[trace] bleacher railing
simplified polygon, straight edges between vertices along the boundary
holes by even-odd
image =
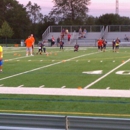
[[[82,27],[82,30],[86,29],[88,33],[89,32],[101,32],[102,30],[103,28],[104,30],[104,26],[102,25],[61,25],[63,26],[58,25],[56,26],[55,24],[54,26],[50,26],[50,32],[61,32],[61,30],[66,29],[68,29],[69,32],[74,32],[74,31],[78,32],[80,27],[81,29]]]
[[[108,32],[130,32],[130,25],[108,25]]]
[[[50,26],[49,26],[42,35],[42,39],[45,39],[50,32]]]

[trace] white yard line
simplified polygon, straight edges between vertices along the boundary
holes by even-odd
[[[45,68],[56,65],[64,62],[62,61],[61,61],[59,62],[58,62],[44,66],[37,68],[27,71],[23,72],[13,75],[6,77],[0,79],[0,81],[14,77],[25,74],[31,72],[39,70]],[[100,53],[102,52],[95,52],[93,53],[85,54],[80,56],[74,57],[63,61],[67,61],[68,61],[76,59],[82,57],[95,54]],[[11,60],[18,59],[16,58],[12,59],[9,60]],[[23,58],[25,57],[20,57]]]
[[[4,51],[4,54],[8,54],[8,53],[17,53],[18,52],[19,53],[19,52],[25,52],[26,55],[26,50],[23,50],[23,51],[10,51],[10,52],[8,52],[9,50],[8,51],[6,50],[6,51]],[[7,51],[7,52],[6,52]]]
[[[25,85],[21,85],[19,86],[17,87],[19,88],[24,86]]]
[[[22,56],[24,57],[19,57],[11,59],[5,59],[9,61],[10,61],[19,59],[31,57],[33,56]]]
[[[65,86],[60,87],[63,89],[67,87]]]
[[[39,86],[39,88],[42,88],[46,85],[41,85],[43,86]]]
[[[124,62],[118,66],[107,73],[101,77],[96,80],[85,87],[83,88],[86,89],[90,87],[104,78],[119,68],[130,61],[130,59],[128,59],[128,60]]]

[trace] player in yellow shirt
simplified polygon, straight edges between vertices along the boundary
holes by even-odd
[[[0,72],[2,72],[3,59],[3,49],[1,45],[0,47]]]

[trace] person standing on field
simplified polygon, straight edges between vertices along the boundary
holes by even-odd
[[[60,51],[62,49],[63,51],[63,47],[64,43],[61,39],[60,44]]]
[[[32,33],[31,36],[30,36],[32,40],[32,52],[34,55],[34,49],[35,39]]]
[[[39,54],[39,52],[41,56],[42,55],[43,43],[41,42],[39,43],[38,52],[35,54]]]
[[[60,43],[60,37],[58,37],[57,40],[57,48]]]
[[[55,39],[53,35],[52,36],[51,41],[51,45],[52,47],[55,43]]]
[[[104,53],[106,50],[107,40],[105,39],[106,40],[102,39],[103,41],[103,49],[102,47],[103,51]]]
[[[31,56],[33,56],[32,52],[32,48],[33,42],[31,37],[30,36],[25,40],[26,50],[26,55],[27,57],[30,53]]]
[[[102,51],[103,45],[103,40],[101,38],[97,41],[98,47],[98,51]]]
[[[68,41],[70,45],[71,34],[69,33],[68,33]]]
[[[78,43],[76,42],[75,46],[74,47],[74,52],[77,51],[78,51],[79,47]]]
[[[2,72],[3,59],[3,48],[4,47],[0,46],[0,72]]]
[[[114,53],[115,51],[115,45],[116,43],[114,39],[112,42],[112,49]]]
[[[120,40],[117,38],[115,42],[115,52],[119,52],[119,50]]]
[[[44,53],[46,53],[46,49],[45,42],[47,41],[43,41],[42,45],[43,43],[43,49]]]

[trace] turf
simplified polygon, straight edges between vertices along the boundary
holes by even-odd
[[[107,52],[98,52],[96,47],[92,48],[80,47],[78,52],[74,52],[73,48],[69,47],[64,49],[64,51],[60,51],[58,47],[53,48],[53,47],[47,48],[47,54],[30,56],[26,57],[25,54],[25,48],[21,47],[17,47],[13,48],[9,47],[4,47],[4,62],[3,71],[0,75],[0,85],[11,87],[17,87],[21,85],[25,85],[22,87],[38,87],[43,85],[47,88],[60,88],[64,86],[67,88],[75,88],[79,87],[79,86],[83,88],[108,73],[112,70],[115,69],[115,70],[102,79],[98,82],[88,88],[89,89],[95,88],[98,89],[105,89],[109,87],[111,89],[123,89],[128,90],[130,89],[129,70],[130,62],[125,63],[129,58],[130,52],[129,47],[121,47],[119,53],[112,52],[112,48],[107,48]],[[24,112],[51,114],[58,114],[79,115],[116,116],[125,117],[129,116],[130,110],[129,112],[130,102],[130,98],[103,98],[95,97],[97,98],[83,97],[77,97],[55,96],[44,96],[6,95],[0,95],[0,111],[6,112],[11,112],[11,110],[15,110],[13,112]],[[102,70],[103,74],[84,74],[81,72],[93,71],[97,70]],[[126,70],[125,75],[116,75],[116,71]],[[35,48],[35,52],[37,52],[37,48]],[[116,69],[119,65],[123,65]]]
[[[125,118],[123,117],[129,118],[130,116],[130,110],[128,109],[130,106],[130,99],[126,98],[113,98],[85,97],[59,96],[48,96],[24,95],[0,95],[0,112],[17,113],[28,113],[43,114],[47,114],[66,115],[72,115],[91,116],[110,117],[118,117]]]

